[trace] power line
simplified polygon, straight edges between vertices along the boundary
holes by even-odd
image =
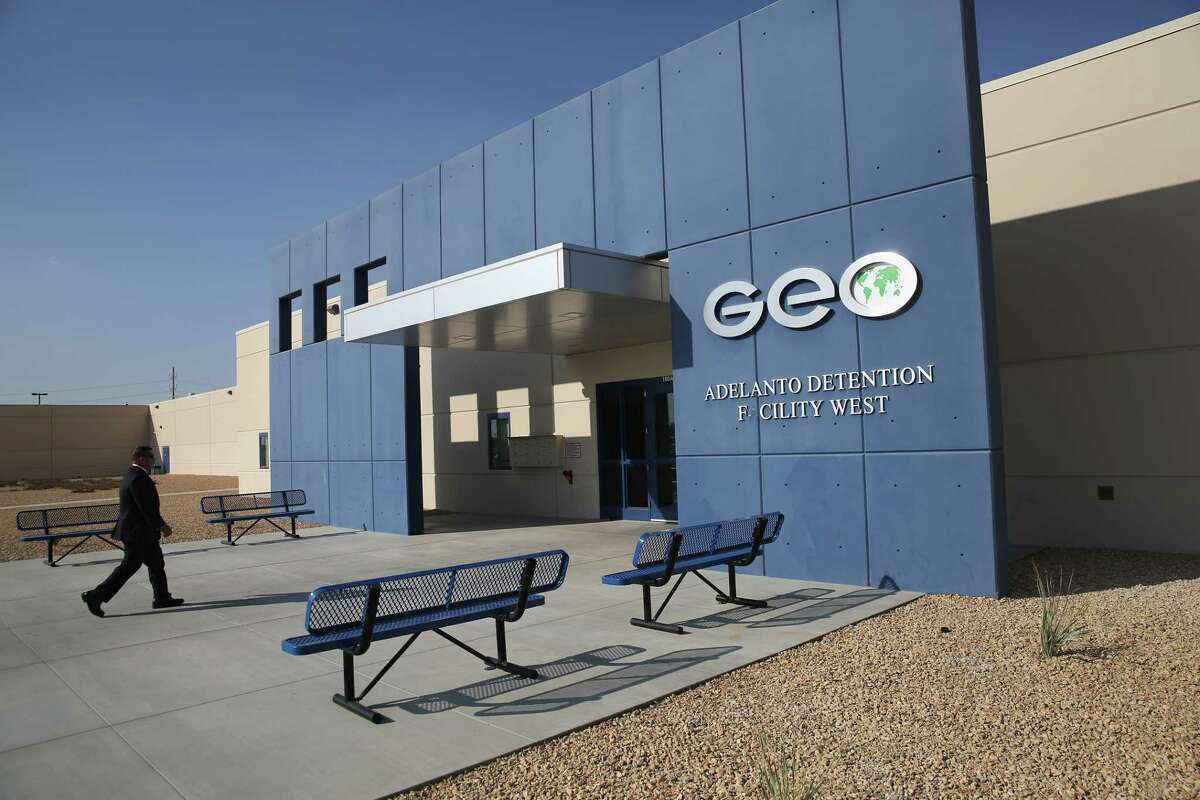
[[[99,403],[107,400],[114,400],[141,397],[161,397],[160,393],[155,391],[148,391],[122,395],[66,401],[57,405],[80,404],[78,405],[87,404]]]
[[[136,386],[165,383],[163,379],[108,385],[101,385],[82,387],[67,389],[53,389],[48,391],[49,394],[71,393],[81,391],[87,391],[99,389],[121,388],[131,386]],[[0,397],[25,396],[30,392],[13,392],[0,394]]]

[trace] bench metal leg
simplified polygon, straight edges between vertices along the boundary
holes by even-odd
[[[509,662],[507,658],[505,619],[497,617],[496,622],[497,655],[494,659],[486,656],[482,658],[488,669],[500,669],[526,679],[535,679],[539,677],[536,670]]]
[[[632,625],[676,634],[684,634],[683,626],[663,623],[657,621],[675,593],[687,573],[681,573],[674,585],[660,606],[657,612],[652,614],[651,587],[647,584],[642,584],[643,596],[643,618],[632,617],[630,621]]]
[[[400,649],[391,658],[360,694],[355,693],[354,669],[353,665],[354,653],[343,649],[343,693],[333,695],[332,699],[334,703],[376,724],[387,721],[388,718],[360,702],[366,696],[421,634],[419,632],[412,635]]]
[[[56,562],[53,556],[53,540],[46,540],[47,548],[47,553],[46,562],[49,566],[54,567],[56,566]]]
[[[366,706],[361,703],[355,693],[353,661],[354,657],[351,653],[343,652],[343,679],[344,689],[342,694],[335,693],[332,697],[334,703],[377,725],[386,719],[383,715]]]
[[[737,596],[736,579],[736,567],[732,564],[727,565],[728,572],[729,590],[727,594],[721,591],[697,572],[696,574],[716,591],[716,600],[720,603],[727,603],[756,608],[768,608],[769,606],[766,601],[741,597]]]
[[[292,520],[292,528],[291,532],[277,524],[273,519],[267,518],[259,518],[254,520],[251,524],[241,531],[237,537],[232,537],[233,522],[225,523],[227,530],[227,540],[221,543],[233,546],[235,546],[238,540],[248,533],[260,522],[264,521],[274,527],[286,536],[293,538],[302,538],[295,531],[295,518],[293,515]]]
[[[539,676],[536,670],[507,661],[504,623],[503,619],[497,618],[497,647],[498,657],[494,658],[484,654],[439,629],[432,631],[479,659],[488,667],[502,670],[516,676],[528,679],[537,679]]]
[[[291,531],[279,525],[274,519],[266,518],[259,518],[254,520],[251,524],[241,531],[237,537],[233,537],[232,533],[234,522],[225,523],[227,530],[227,540],[221,543],[232,546],[236,545],[237,541],[245,535],[260,522],[264,521],[278,530],[286,536],[297,539],[301,538],[296,532],[296,516],[291,516]]]

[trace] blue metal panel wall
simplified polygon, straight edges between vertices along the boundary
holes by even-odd
[[[329,468],[330,524],[347,528],[370,529],[374,526],[372,465],[370,461],[330,461]]]
[[[370,202],[370,260],[386,258],[386,270],[387,288],[389,293],[396,293],[404,286],[403,277],[403,206],[404,186],[398,186],[373,198]]]
[[[592,91],[593,129],[593,158],[595,191],[596,247],[636,255],[655,254],[666,250],[665,206],[663,176],[659,66],[655,60]]]
[[[409,459],[410,429],[413,416],[418,420],[417,436],[414,446],[419,447],[419,373],[417,367],[418,349],[383,345],[372,345],[370,385],[369,389],[372,444],[372,457],[377,460],[400,461]]]
[[[851,196],[857,202],[983,171],[976,145],[983,140],[975,105],[979,91],[973,42],[973,17],[970,0],[909,0],[903,3],[876,2],[871,0],[841,0],[841,39]]]
[[[750,237],[745,233],[671,251],[671,271],[672,355],[678,453],[682,455],[709,455],[759,452],[758,421],[753,413],[757,407],[753,399],[738,401],[749,406],[752,415],[740,422],[732,411],[730,401],[712,402],[705,399],[705,386],[717,383],[753,383],[756,378],[754,338],[726,339],[715,336],[704,327],[702,309],[707,293],[721,282],[736,279],[751,280]],[[697,520],[681,501],[680,513],[691,519]]]
[[[535,249],[533,126],[530,120],[486,141],[484,145],[485,177],[486,258],[488,264]]]
[[[352,306],[353,269],[371,260],[369,227],[370,203],[363,204],[333,217],[327,223],[327,277],[340,276],[343,307]]]
[[[280,333],[282,327],[279,312],[279,302],[281,298],[291,293],[290,262],[290,245],[286,242],[271,249],[269,257],[269,313],[268,317],[270,341],[269,352],[273,354],[281,352]]]
[[[441,164],[441,241],[442,277],[447,277],[484,265],[484,222],[483,147],[477,146]]]
[[[759,458],[755,456],[682,457],[677,460],[678,494],[681,524],[697,524],[752,515],[762,511]],[[763,559],[761,558],[742,571],[763,575]]]
[[[897,586],[974,594],[997,595],[1004,590],[1005,555],[999,546],[1003,541],[1003,494],[997,491],[998,476],[1004,473],[998,452],[867,453],[866,457],[866,503],[869,528],[871,584],[878,585],[890,578]]]
[[[377,460],[372,463],[374,530],[407,534],[418,534],[422,532],[420,516],[413,518],[412,509],[420,510],[420,498],[418,494],[414,505],[410,487],[415,482],[410,479],[406,462]],[[420,471],[419,465],[414,467],[417,474],[415,483],[419,485]]]
[[[485,142],[479,147],[370,202],[369,256],[388,256],[392,293],[564,239],[597,246],[646,256],[670,248],[674,376],[681,522],[697,522],[779,508],[789,517],[782,537],[756,566],[767,574],[992,595],[1004,590],[1003,497],[986,199],[972,9],[970,1],[783,0]],[[280,473],[311,493],[312,503],[344,524],[410,532],[421,531],[420,407],[416,349],[372,347],[366,360],[341,342],[306,347],[272,360],[274,417],[290,413],[290,436],[273,437]],[[813,329],[789,330],[768,316],[757,329],[734,341],[715,336],[702,324],[703,301],[716,285],[735,278],[752,282],[761,301],[776,278],[795,266],[815,266],[836,281],[853,257],[877,250],[897,250],[916,263],[924,285],[911,307],[889,319],[860,319],[834,298],[828,318]],[[707,387],[749,387],[764,379],[933,363],[936,381],[917,387],[890,387],[886,414],[760,421],[756,399],[706,400]],[[311,284],[351,265],[364,237],[344,216],[331,221],[328,270],[323,226],[291,242],[288,287],[311,294]],[[787,402],[868,394],[854,389],[811,396],[807,385]]]
[[[842,109],[837,0],[783,0],[741,20],[751,223],[758,226],[845,205],[848,201],[845,131]]]
[[[279,491],[302,487],[294,486],[292,482],[293,481],[291,463],[286,461],[276,461],[272,460],[270,467],[271,471],[271,482],[270,486],[272,491]]]
[[[842,0],[840,35],[837,9],[830,0],[784,0],[740,22],[752,220],[738,221],[738,137],[733,83],[720,64],[731,44],[728,28],[662,58],[664,126],[681,521],[695,522],[732,513],[718,506],[743,458],[759,458],[763,509],[780,509],[789,517],[782,538],[766,552],[766,574],[859,583],[893,581],[902,588],[990,595],[1004,590],[1002,462],[996,384],[987,216],[969,3],[926,1],[903,4]],[[762,301],[777,277],[797,266],[816,266],[836,281],[854,257],[881,250],[898,251],[916,263],[923,285],[912,307],[888,319],[856,318],[837,298],[826,302],[832,313],[817,327],[793,331],[767,317],[754,332],[734,341],[715,336],[702,323],[703,300],[718,284],[733,279],[751,280]],[[921,386],[799,394],[788,398],[808,401],[887,393],[887,413],[859,416],[821,414],[820,418],[736,422],[738,404],[753,410],[768,400],[705,401],[706,387],[744,381],[934,363],[935,382]],[[891,70],[897,40],[913,57]],[[840,72],[845,71],[845,132],[842,127]]]
[[[747,175],[738,25],[734,22],[661,58],[663,135],[668,247],[675,248],[748,228]]]
[[[832,311],[821,324],[803,331],[795,331],[767,319],[754,337],[758,377],[764,379],[854,369],[858,367],[858,338],[855,317],[843,309],[836,299],[822,303]],[[850,216],[847,210],[841,209],[755,230],[752,234],[753,282],[764,293],[785,272],[799,265],[816,265],[836,275],[838,266],[850,264],[852,258]],[[802,419],[769,422],[761,425],[762,453],[859,452],[862,448],[862,426],[858,419],[825,415],[810,417],[811,405]],[[815,285],[806,282],[795,285],[793,292],[811,291]],[[699,332],[715,339],[702,325]],[[795,309],[802,314],[811,307]],[[795,395],[778,399],[792,401]]]
[[[779,539],[767,550],[767,575],[794,576],[826,581],[863,585],[869,582],[867,551],[866,513],[864,501],[863,455],[857,454],[762,456],[763,509],[785,513],[785,524]]]
[[[328,382],[327,377],[327,342],[320,342],[291,351],[291,429],[292,461],[326,461],[328,457],[327,399]]]
[[[348,343],[339,338],[326,343],[328,363],[328,411],[329,461],[371,460],[371,345]]]
[[[375,521],[375,530],[418,534],[423,531],[421,456],[419,349],[380,345],[372,347],[371,413]]]
[[[882,249],[894,249],[910,258],[922,275],[921,295],[910,310],[891,319],[857,321],[864,369],[935,363],[934,384],[892,388],[893,405],[886,416],[863,417],[868,451],[963,449],[986,449],[1001,444],[993,439],[989,408],[990,381],[985,358],[988,342],[981,310],[981,256],[979,247],[974,178],[958,181],[853,207],[856,256]]]
[[[591,93],[580,96],[534,119],[537,247],[563,242],[595,246],[595,221],[593,197]]]
[[[440,236],[440,186],[439,167],[434,167],[416,178],[404,183],[403,221],[404,288],[410,288],[438,280],[441,275]],[[398,291],[400,287],[389,287],[390,294]]]
[[[292,456],[291,437],[291,373],[290,366],[291,352],[269,354],[269,436],[270,456],[272,464],[278,461],[290,461]]]
[[[293,486],[287,488],[297,488],[305,490],[309,508],[315,513],[304,518],[307,522],[330,524],[329,462],[323,461],[298,461],[291,463],[291,475]]]
[[[302,342],[306,345],[315,341],[315,333],[314,324],[318,314],[324,314],[324,309],[315,310],[313,285],[326,280],[326,224],[322,223],[291,242],[291,281],[293,291],[301,291],[304,305]]]

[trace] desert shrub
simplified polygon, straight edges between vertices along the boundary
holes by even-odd
[[[1049,574],[1043,575],[1034,562],[1033,567],[1037,590],[1040,600],[1039,644],[1042,656],[1048,658],[1059,655],[1067,645],[1085,635],[1088,630],[1070,593],[1073,575],[1064,580],[1061,569],[1057,581]]]

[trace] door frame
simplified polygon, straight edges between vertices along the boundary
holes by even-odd
[[[596,384],[597,466],[599,505],[600,514],[602,518],[648,521],[674,521],[678,516],[678,494],[673,505],[660,508],[658,501],[657,470],[659,464],[676,462],[675,454],[659,455],[657,451],[655,396],[674,392],[672,375],[650,378],[634,379]],[[635,458],[626,457],[624,433],[626,415],[625,390],[632,387],[643,388],[644,447],[642,456]],[[618,449],[617,457],[603,457],[601,442],[614,421],[604,419],[601,395],[608,392],[616,393],[617,400],[616,440]],[[628,505],[626,472],[634,462],[645,471],[647,506],[632,506]],[[605,505],[606,467],[616,465],[620,506]]]

